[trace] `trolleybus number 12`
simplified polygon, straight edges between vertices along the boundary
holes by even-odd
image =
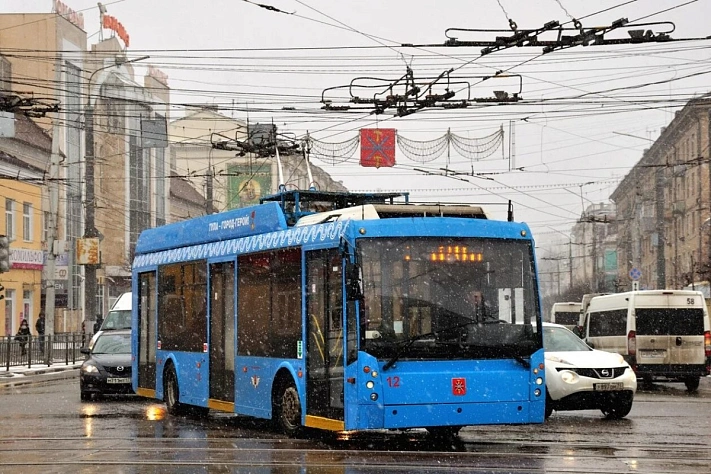
[[[387,377],[387,382],[389,387],[394,388],[399,388],[400,386],[400,380],[399,376],[395,376],[393,377]]]

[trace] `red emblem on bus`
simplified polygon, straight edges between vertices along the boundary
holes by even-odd
[[[461,396],[466,394],[466,378],[452,378],[452,391],[453,395],[457,396]]]

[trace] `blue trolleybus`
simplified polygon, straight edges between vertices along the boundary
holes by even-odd
[[[297,435],[305,426],[339,432],[423,428],[438,436],[453,436],[466,425],[542,423],[544,419],[545,389],[539,293],[531,232],[525,223],[489,220],[481,207],[464,205],[422,205],[409,203],[407,193],[334,193],[314,191],[290,191],[263,198],[259,205],[209,215],[144,231],[137,241],[133,266],[133,389],[140,395],[165,401],[169,413],[206,413],[209,409],[273,420],[287,435]]]

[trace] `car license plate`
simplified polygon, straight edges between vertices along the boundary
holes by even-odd
[[[112,384],[116,384],[131,383],[131,378],[108,378],[106,383]]]
[[[622,390],[623,388],[623,383],[619,382],[614,382],[616,383],[598,383],[594,384],[594,390],[597,391],[615,391]]]
[[[665,358],[666,354],[666,350],[643,350],[645,351],[640,351],[640,357],[655,359],[661,359]]]

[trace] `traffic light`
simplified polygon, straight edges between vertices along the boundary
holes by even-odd
[[[1,283],[0,286],[0,293],[4,292],[5,288]],[[4,294],[0,294],[0,301],[5,298]]]
[[[10,253],[9,240],[7,236],[2,235],[0,238],[0,273],[10,271]]]

